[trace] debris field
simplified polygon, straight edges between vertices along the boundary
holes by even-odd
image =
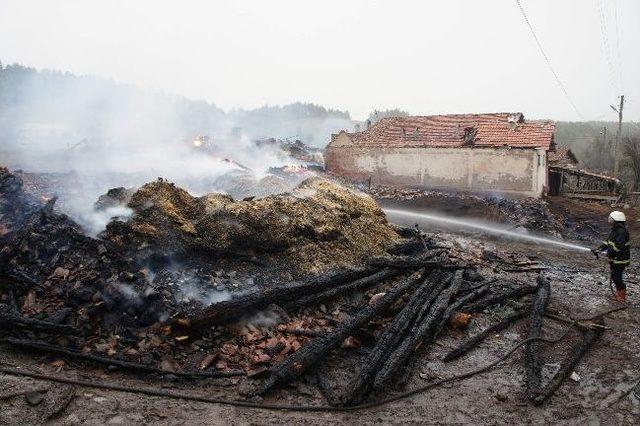
[[[131,217],[114,217],[98,237],[88,237],[80,226],[55,208],[56,198],[38,198],[25,192],[21,177],[0,167],[0,337],[3,343],[20,351],[115,369],[155,379],[212,380],[227,384],[226,399],[260,404],[265,398],[278,404],[284,392],[298,392],[300,405],[340,408],[374,404],[403,394],[425,355],[431,352],[443,336],[458,335],[458,342],[443,359],[452,364],[486,340],[519,322],[527,323],[527,338],[517,346],[524,347],[524,392],[530,404],[541,405],[554,395],[588,351],[606,332],[605,316],[618,308],[577,320],[552,307],[551,278],[536,272],[545,270],[535,259],[453,243],[446,235],[391,225],[372,197],[314,176],[287,193],[237,200],[228,195],[213,193],[198,197],[161,178],[137,188],[114,188],[97,200],[95,210],[121,206],[132,210]],[[543,379],[544,356],[554,343],[541,331],[548,320],[565,325],[572,335],[556,373]],[[492,312],[493,323],[477,334],[465,331],[475,316]],[[310,382],[318,388],[326,401],[320,403],[295,390]],[[529,272],[524,279],[504,272]],[[450,381],[464,380],[464,373]]]

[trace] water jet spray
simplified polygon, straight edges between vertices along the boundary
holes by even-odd
[[[567,242],[555,239],[526,234],[507,229],[502,228],[498,226],[480,223],[475,221],[445,217],[436,214],[416,212],[398,209],[382,208],[382,209],[392,223],[394,221],[390,218],[394,216],[414,220],[419,220],[440,223],[447,225],[472,229],[484,232],[488,234],[497,235],[526,240],[544,244],[553,245],[580,251],[590,251],[590,248]]]

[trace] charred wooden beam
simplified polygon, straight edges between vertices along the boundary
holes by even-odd
[[[589,329],[583,333],[582,339],[573,347],[571,352],[564,361],[556,374],[542,390],[531,400],[534,405],[540,405],[553,395],[566,379],[574,371],[575,367],[597,340],[601,337],[604,332],[604,321],[600,318],[596,323],[603,327],[597,327],[593,329]]]
[[[542,365],[540,345],[540,341],[529,341],[526,345],[525,352],[526,388],[528,397],[532,402],[540,394],[542,378]],[[530,327],[528,335],[528,339],[535,339],[540,338],[543,316],[550,297],[551,287],[550,282],[546,277],[539,275],[537,279],[537,285],[530,315]]]
[[[475,287],[465,295],[461,297],[448,307],[443,315],[431,336],[431,342],[435,341],[452,317],[464,306],[475,301],[489,291],[489,285],[494,281],[488,281]],[[414,351],[405,365],[399,379],[396,381],[396,385],[403,388],[409,380],[412,372],[417,361],[417,353]]]
[[[443,315],[435,329],[432,339],[435,340],[440,334],[444,328],[449,322],[455,313],[463,309],[463,307],[475,301],[489,291],[488,282],[485,285],[479,286],[473,290],[457,300],[449,306]]]
[[[79,334],[79,329],[70,325],[59,324],[54,322],[44,321],[26,317],[8,308],[4,308],[0,303],[0,329],[8,330],[25,329],[42,332],[61,334]]]
[[[328,300],[363,289],[369,288],[379,283],[394,277],[400,274],[400,270],[389,268],[385,268],[372,275],[361,278],[344,285],[338,285],[325,291],[303,297],[286,304],[286,308],[293,309],[308,306],[316,305]]]
[[[384,267],[388,267],[404,269],[409,268],[418,268],[431,265],[436,265],[444,268],[446,262],[445,260],[437,257],[447,252],[443,249],[434,249],[415,256],[402,255],[392,256],[385,256],[373,257],[366,262],[368,266],[381,268]]]
[[[478,312],[490,306],[503,302],[507,300],[520,298],[533,293],[537,290],[535,286],[525,285],[520,287],[487,297],[465,307],[462,311],[470,313]]]
[[[209,307],[201,314],[192,319],[179,318],[176,322],[178,327],[185,327],[196,330],[236,320],[247,314],[265,307],[273,303],[300,306],[300,299],[327,291],[331,291],[326,296],[331,297],[340,293],[336,287],[347,284],[352,284],[357,288],[362,288],[376,283],[380,276],[376,275],[382,268],[391,268],[401,270],[412,270],[432,266],[450,269],[461,269],[467,266],[452,264],[443,264],[443,260],[436,259],[438,255],[442,254],[444,250],[432,250],[416,256],[386,256],[370,259],[364,267],[342,269],[321,277],[316,278],[304,283],[296,282],[257,292],[233,299],[217,303]],[[355,280],[363,279],[368,276],[374,276],[369,279],[355,284]],[[315,299],[311,298],[304,303],[313,303]],[[385,272],[383,276],[392,272]]]
[[[115,366],[127,370],[163,374],[170,374],[181,377],[190,378],[208,378],[229,377],[243,375],[246,373],[239,371],[217,372],[208,373],[204,372],[192,373],[167,371],[148,365],[112,358],[100,356],[88,353],[84,353],[59,346],[49,344],[45,342],[8,337],[2,340],[2,341],[18,348],[44,352],[48,354],[56,354],[65,356],[76,359],[94,362],[100,364]]]
[[[358,373],[351,381],[347,387],[343,397],[343,402],[347,405],[357,404],[366,398],[372,389],[375,376],[390,354],[406,334],[410,332],[412,325],[423,309],[428,309],[430,305],[430,299],[434,299],[440,292],[445,283],[445,274],[439,270],[431,273],[418,289],[413,293],[403,308],[379,336],[374,347],[361,363],[361,367]]]
[[[451,279],[450,285],[444,288],[432,304],[427,315],[422,318],[414,324],[411,332],[392,353],[381,368],[376,375],[373,386],[373,390],[381,390],[398,374],[417,349],[425,342],[430,341],[439,321],[449,305],[451,299],[458,291],[462,283],[462,271],[456,271]]]
[[[386,250],[388,254],[395,255],[409,255],[418,253],[424,251],[425,247],[424,243],[418,238],[408,238],[400,241],[390,247]]]
[[[0,278],[5,278],[0,281],[0,289],[16,289],[25,292],[33,288],[42,288],[42,284],[32,277],[20,270],[11,268],[8,265],[0,268]]]
[[[365,304],[356,315],[338,325],[334,331],[314,339],[271,369],[271,373],[268,379],[258,392],[263,393],[277,385],[281,385],[301,376],[309,369],[316,366],[326,356],[328,352],[337,347],[350,335],[354,334],[359,329],[364,326],[374,317],[382,313],[406,292],[414,288],[423,277],[424,269],[415,273],[394,287],[375,303],[371,305]]]
[[[329,405],[334,406],[340,405],[340,401],[329,380],[325,375],[318,372],[315,377],[317,386],[323,396]]]
[[[456,359],[468,352],[474,348],[488,337],[509,327],[513,323],[525,317],[526,315],[526,311],[517,311],[479,333],[471,337],[466,340],[456,348],[447,353],[443,359],[446,362]]]
[[[182,318],[177,321],[178,326],[186,326],[191,329],[201,329],[216,325],[230,322],[238,319],[243,316],[264,308],[274,303],[281,304],[287,304],[309,295],[316,294],[370,275],[375,275],[379,269],[372,267],[360,267],[356,268],[346,268],[312,280],[308,282],[295,282],[261,291],[257,291],[240,297],[213,304],[202,313],[194,318],[186,319]]]
[[[430,341],[435,341],[445,326],[449,323],[451,318],[464,306],[475,301],[489,291],[489,285],[495,280],[490,280],[471,289],[465,295],[461,297],[454,303],[449,306],[443,315],[432,336]],[[399,379],[395,381],[397,386],[401,388],[403,387],[409,382],[411,374],[417,362],[417,353],[414,352],[410,357],[410,359],[406,362]]]

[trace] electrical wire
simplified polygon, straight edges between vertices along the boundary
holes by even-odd
[[[598,6],[598,15],[600,23],[602,40],[604,49],[605,57],[608,66],[609,76],[609,80],[611,87],[615,94],[616,89],[615,80],[615,74],[614,67],[611,55],[611,50],[609,40],[607,33],[606,19],[602,2],[602,0],[598,0],[597,4]]]
[[[616,44],[618,68],[619,80],[621,92],[624,93],[624,87],[622,71],[622,63],[620,45],[620,28],[618,16],[618,4],[619,0],[614,0],[614,19],[616,31]]]
[[[537,45],[539,50],[548,66],[562,92],[578,116],[583,120],[585,119],[578,109],[558,75],[553,67],[549,58],[545,52],[539,39],[535,32],[525,11],[520,1],[521,0],[515,0],[532,35]]]

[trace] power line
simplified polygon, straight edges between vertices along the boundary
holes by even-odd
[[[571,105],[574,110],[579,117],[584,120],[584,118],[576,106],[552,65],[539,40],[532,26],[524,9],[519,0],[515,0],[532,35],[539,49],[539,50],[547,64],[555,79],[558,85],[566,98]]]
[[[621,92],[624,92],[624,87],[622,73],[622,63],[620,49],[620,35],[618,15],[618,0],[614,0],[614,14],[616,30],[616,42],[617,58],[620,84]]]
[[[598,8],[598,15],[600,23],[602,40],[603,40],[603,44],[606,61],[609,69],[609,81],[614,92],[616,92],[615,78],[615,74],[613,62],[611,56],[611,52],[607,30],[605,14],[603,5],[602,0],[598,0],[597,4]]]

